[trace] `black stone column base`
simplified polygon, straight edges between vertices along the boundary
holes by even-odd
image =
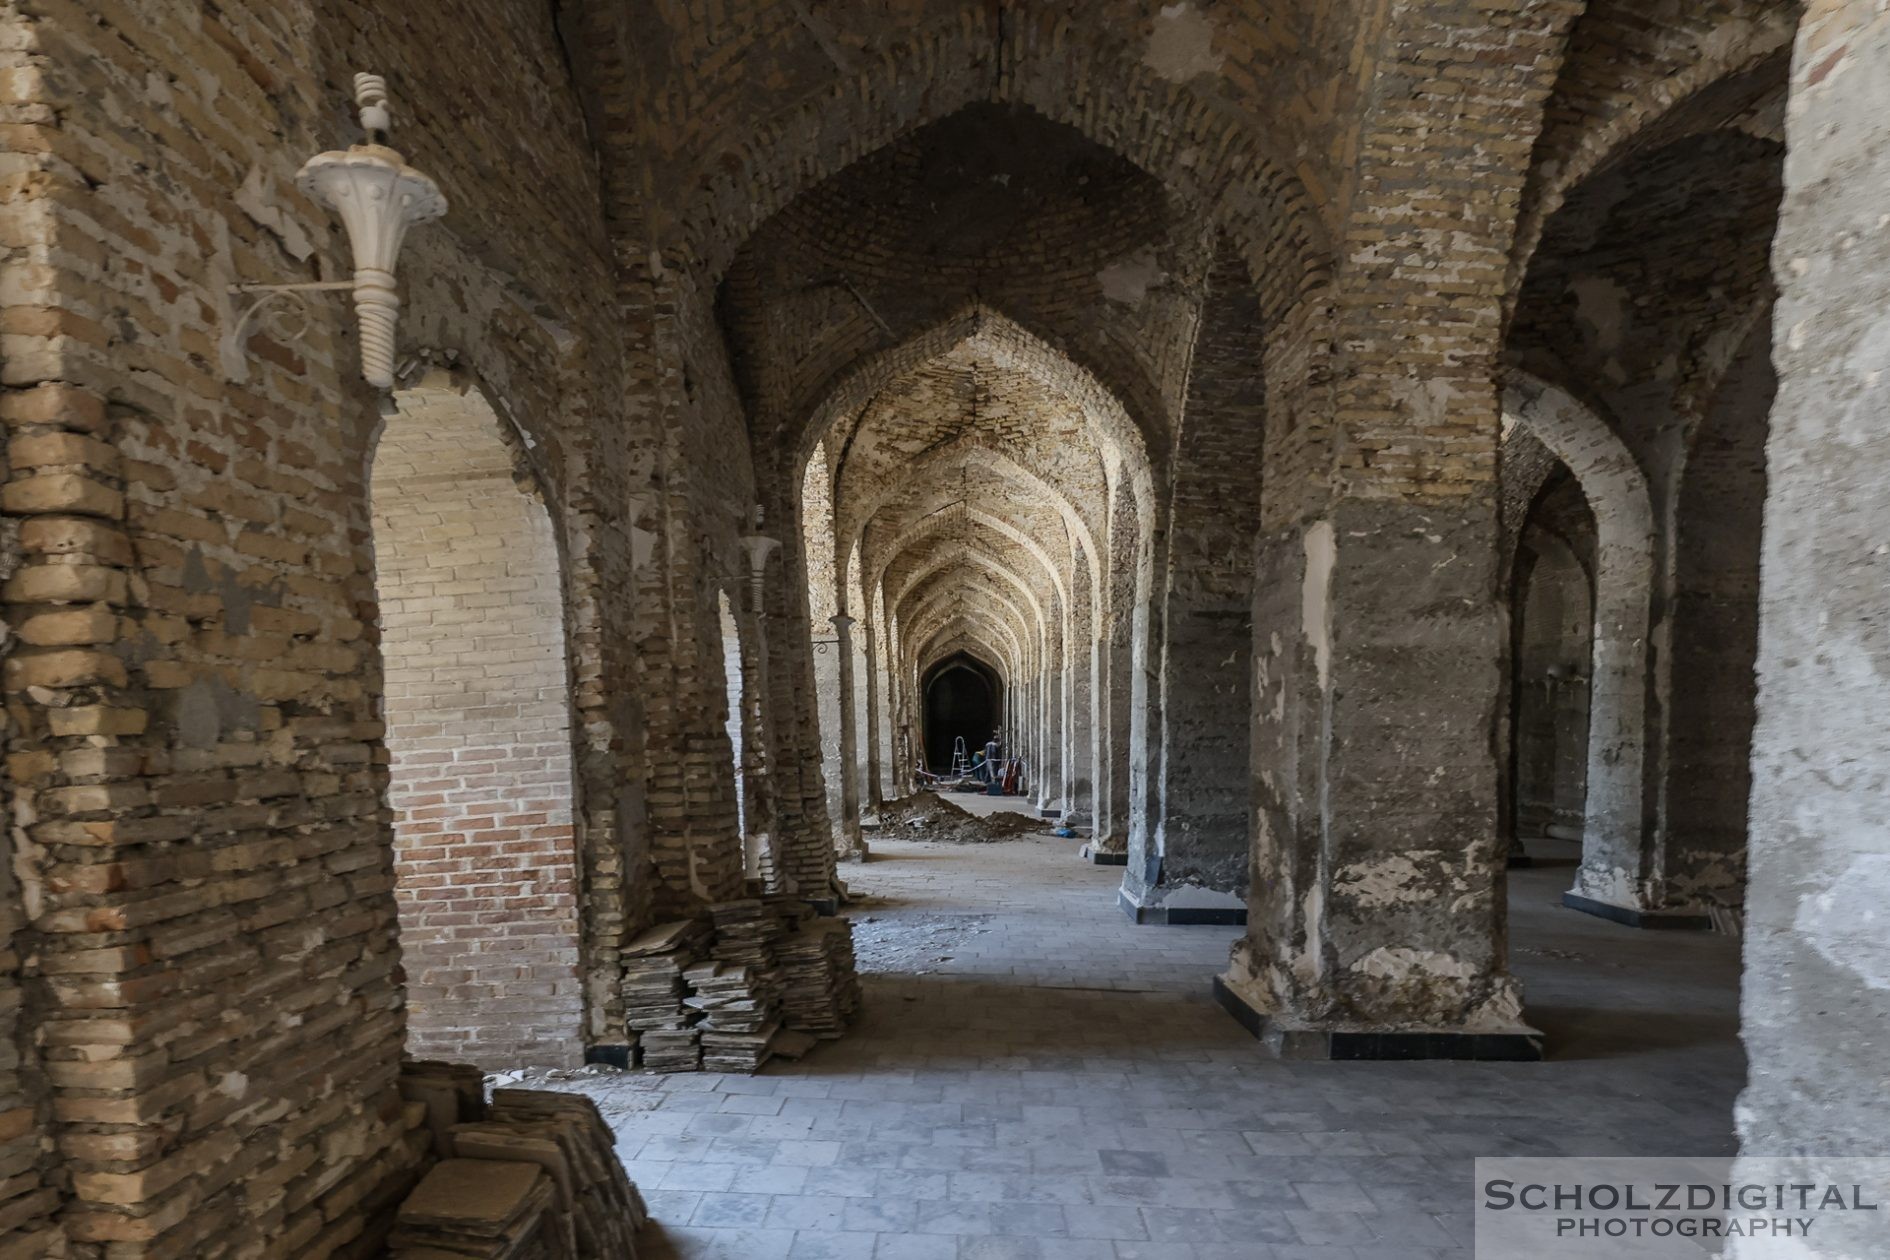
[[[1713,921],[1709,915],[1691,911],[1645,911],[1616,905],[1579,895],[1571,891],[1562,893],[1562,903],[1564,907],[1634,928],[1657,930],[1713,930]]]
[[[1438,1030],[1372,1031],[1295,1026],[1253,1008],[1218,975],[1213,982],[1214,999],[1276,1057],[1287,1060],[1370,1061],[1450,1060],[1498,1062],[1534,1062],[1543,1058],[1543,1038],[1533,1030],[1497,1033]]]
[[[593,1045],[586,1048],[584,1058],[585,1064],[603,1064],[627,1070],[633,1066],[634,1047],[626,1045]]]
[[[1245,926],[1247,922],[1247,910],[1243,907],[1170,907],[1159,904],[1151,905],[1142,904],[1125,889],[1118,889],[1118,905],[1132,921],[1138,924],[1168,925],[1172,926],[1195,925]]]
[[[1079,856],[1084,860],[1099,866],[1127,866],[1128,854],[1124,852],[1108,852],[1095,849],[1090,845],[1084,844],[1079,851]]]

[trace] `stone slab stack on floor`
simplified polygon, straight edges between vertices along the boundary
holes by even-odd
[[[786,894],[726,901],[707,908],[710,920],[681,920],[651,927],[625,947],[623,989],[627,1028],[641,1068],[661,1072],[705,1070],[754,1073],[774,1054],[797,1059],[816,1039],[836,1038],[857,1013],[860,998],[848,920],[819,918],[807,902]]]
[[[635,1260],[635,1235],[649,1217],[642,1198],[617,1157],[611,1129],[590,1099],[568,1094],[513,1089],[496,1091],[489,1106],[482,1091],[470,1098],[458,1087],[465,1070],[431,1062],[417,1067],[405,1087],[412,1107],[435,1104],[441,1117],[461,1108],[461,1119],[447,1127],[437,1151],[442,1157],[400,1205],[389,1243],[392,1260],[441,1260],[445,1257],[476,1257],[482,1260]],[[415,1130],[440,1134],[431,1114],[415,1120]]]
[[[701,1029],[702,1065],[705,1070],[753,1073],[770,1057],[772,1041],[780,1029],[779,1005],[761,990],[750,967],[710,961],[697,964],[684,973],[691,995],[684,1001],[702,1015]]]
[[[777,947],[784,981],[784,1010],[788,1027],[825,1039],[838,1037],[860,1008],[860,986],[855,967],[850,921],[838,918],[815,918],[785,936]]]
[[[651,928],[631,942],[624,950],[623,1000],[625,1004],[627,1029],[639,1058],[649,1069],[663,1071],[695,1071],[700,1065],[699,1031],[694,1027],[697,1015],[684,1004],[686,989],[682,972],[697,961],[708,942],[708,926],[696,920],[681,920]]]
[[[578,1257],[633,1257],[635,1234],[649,1218],[643,1199],[616,1155],[614,1133],[592,1100],[581,1096],[536,1090],[506,1089],[494,1091],[487,1124],[459,1126],[454,1135],[456,1153],[461,1157],[508,1158],[539,1163],[553,1179],[572,1248]]]
[[[401,1207],[390,1245],[391,1260],[441,1260],[445,1257],[471,1257],[480,1260],[578,1260],[568,1251],[557,1222],[549,1216],[554,1203],[553,1182],[538,1165],[524,1162],[478,1159],[447,1159],[435,1165]]]

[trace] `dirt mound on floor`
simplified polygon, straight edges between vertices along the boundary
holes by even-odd
[[[922,791],[899,800],[886,802],[880,810],[877,834],[887,837],[916,839],[946,843],[988,843],[1014,839],[1021,835],[1043,832],[1045,824],[1024,814],[1006,811],[986,816],[974,814],[935,792]]]

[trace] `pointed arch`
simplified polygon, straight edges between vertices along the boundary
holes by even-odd
[[[1576,476],[1595,516],[1598,536],[1583,855],[1575,892],[1614,905],[1639,905],[1647,867],[1646,784],[1645,764],[1648,729],[1650,613],[1655,559],[1655,523],[1645,474],[1607,421],[1564,389],[1526,373],[1512,372],[1503,396],[1504,416],[1528,428]]]

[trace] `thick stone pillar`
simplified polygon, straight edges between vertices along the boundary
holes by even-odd
[[[1758,714],[1754,739],[1743,1017],[1751,1073],[1737,1113],[1745,1156],[1804,1156],[1804,1181],[1821,1177],[1825,1157],[1882,1156],[1890,1106],[1883,1084],[1890,1011],[1890,846],[1890,623],[1884,618],[1890,488],[1890,240],[1884,224],[1884,189],[1890,186],[1890,12],[1880,5],[1822,0],[1810,5],[1799,34],[1788,121],[1785,198],[1772,260],[1781,291],[1775,319],[1779,388],[1770,428],[1761,587]],[[1819,1256],[1877,1254],[1881,1223],[1854,1226],[1839,1213],[1820,1218]],[[1785,1243],[1739,1246],[1741,1260],[1785,1255]]]
[[[1159,531],[1157,605],[1152,615],[1160,647],[1151,660],[1158,701],[1150,716],[1160,723],[1154,785],[1153,863],[1131,862],[1123,883],[1124,905],[1143,922],[1243,923],[1249,858],[1251,630],[1255,538],[1260,526],[1263,472],[1255,456],[1267,419],[1265,374],[1255,352],[1266,340],[1257,287],[1240,251],[1223,239],[1210,272],[1180,425],[1169,457],[1165,528]]]
[[[1110,563],[1104,574],[1107,590],[1101,618],[1100,665],[1098,676],[1098,718],[1102,749],[1098,774],[1096,823],[1091,848],[1096,853],[1127,856],[1133,803],[1131,787],[1131,750],[1136,726],[1135,629],[1138,512],[1134,494],[1127,483],[1114,486],[1108,549]]]
[[[1064,710],[1063,689],[1064,670],[1060,664],[1047,664],[1042,679],[1043,685],[1041,758],[1036,777],[1036,805],[1048,817],[1061,814],[1064,806],[1064,742],[1062,724]]]
[[[1164,696],[1159,787],[1159,811],[1154,837],[1155,864],[1125,871],[1121,904],[1138,922],[1180,924],[1245,924],[1249,857],[1251,640],[1250,611],[1245,606],[1228,611],[1192,607],[1178,591],[1170,591],[1161,677]],[[1251,560],[1248,542],[1239,549]]]
[[[1095,640],[1096,593],[1087,573],[1080,572],[1084,561],[1079,551],[1073,565],[1080,573],[1081,599],[1071,626],[1071,650],[1066,664],[1069,674],[1066,724],[1070,788],[1068,821],[1072,827],[1093,827],[1095,822],[1098,755],[1098,672],[1100,661],[1100,644]]]
[[[1520,989],[1506,972],[1494,725],[1500,697],[1503,620],[1497,603],[1494,459],[1500,420],[1495,379],[1466,379],[1413,351],[1429,330],[1366,324],[1356,342],[1375,346],[1372,356],[1355,351],[1350,372],[1330,372],[1327,347],[1347,342],[1326,332],[1323,309],[1301,307],[1267,346],[1268,394],[1302,416],[1329,405],[1352,429],[1268,425],[1267,466],[1321,459],[1316,446],[1342,441],[1331,482],[1276,486],[1256,551],[1253,642],[1253,842],[1248,929],[1217,989],[1227,1008],[1278,1052],[1301,1057],[1538,1058],[1541,1043],[1522,1022]],[[1418,435],[1453,453],[1451,461],[1414,465],[1385,460],[1381,453]],[[1310,382],[1343,380],[1335,399]]]
[[[837,663],[839,748],[838,771],[841,780],[838,795],[842,816],[834,822],[836,854],[849,859],[865,857],[865,848],[860,827],[860,801],[858,763],[858,725],[852,628],[856,623],[854,618],[842,613],[830,618],[836,637],[834,648]]]
[[[877,639],[877,628],[863,623],[862,630],[865,649],[865,794],[863,807],[877,814],[882,802],[882,776],[880,697]]]
[[[1099,641],[1097,682],[1098,756],[1094,835],[1090,847],[1096,852],[1127,858],[1130,808],[1129,753],[1132,728],[1132,641],[1128,617],[1123,617],[1119,628],[1112,623],[1109,637]]]
[[[1262,541],[1255,637],[1256,838],[1249,929],[1221,986],[1224,1004],[1284,1055],[1318,1057],[1536,1057],[1540,1050],[1522,1023],[1520,991],[1506,974],[1496,910],[1503,865],[1496,825],[1496,770],[1490,728],[1499,691],[1493,507],[1484,499],[1449,512],[1423,503],[1357,499],[1335,502],[1330,517]]]

